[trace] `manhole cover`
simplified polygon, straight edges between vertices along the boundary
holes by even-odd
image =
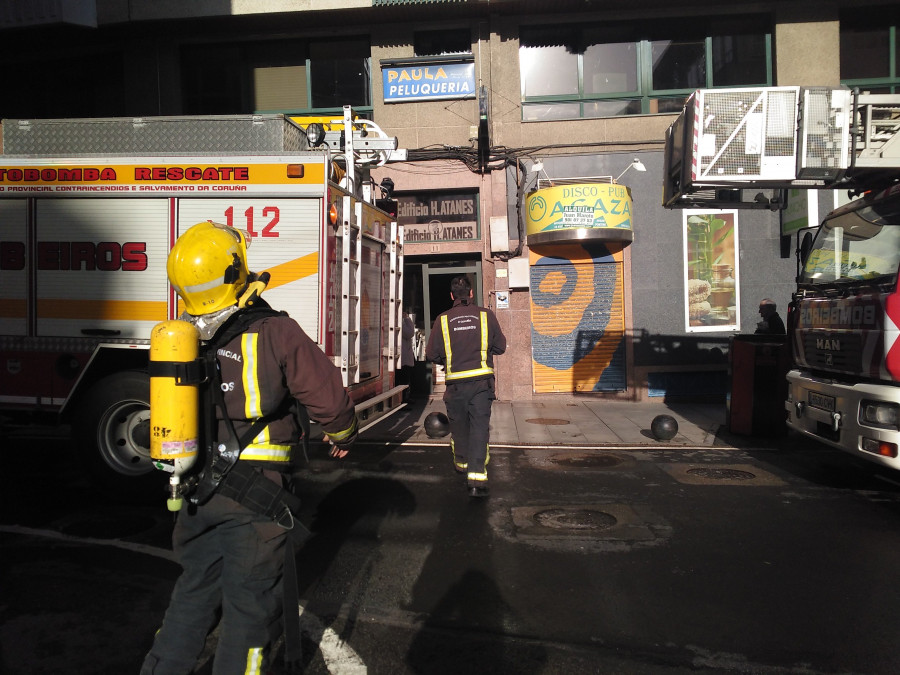
[[[750,480],[756,478],[755,474],[750,472],[733,469],[725,469],[707,468],[699,468],[689,469],[686,474],[703,478],[721,480]]]
[[[587,455],[556,455],[549,460],[555,464],[579,468],[605,468],[615,466],[623,461],[618,457],[607,455],[599,455],[589,454]]]
[[[60,528],[63,533],[72,536],[102,539],[115,539],[133,535],[149,530],[155,525],[155,521],[148,517],[122,517],[100,518],[95,517],[90,520],[83,520],[70,523]]]
[[[568,425],[569,421],[568,420],[553,418],[534,418],[532,419],[527,419],[526,422],[534,424],[543,425]]]
[[[601,530],[615,526],[618,521],[614,516],[601,511],[585,509],[550,509],[536,512],[533,517],[536,523],[542,526],[556,529],[579,530]]]

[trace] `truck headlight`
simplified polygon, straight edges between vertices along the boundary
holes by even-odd
[[[898,428],[898,422],[900,422],[900,405],[893,403],[875,402],[863,401],[861,405],[861,422],[883,427],[889,427]]]

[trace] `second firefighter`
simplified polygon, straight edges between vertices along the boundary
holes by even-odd
[[[453,306],[435,319],[426,349],[426,360],[444,365],[446,390],[443,397],[449,422],[453,463],[457,472],[466,474],[468,494],[473,497],[486,497],[488,493],[489,431],[492,402],[495,398],[493,357],[506,351],[506,339],[492,310],[474,305],[471,283],[465,275],[453,278],[450,288]]]

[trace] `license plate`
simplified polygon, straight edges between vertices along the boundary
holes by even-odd
[[[808,402],[810,406],[830,412],[835,412],[835,397],[820,394],[816,392],[808,392]]]

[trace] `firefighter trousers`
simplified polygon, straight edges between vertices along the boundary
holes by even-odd
[[[495,400],[493,379],[464,380],[447,383],[443,398],[447,412],[455,459],[459,463],[467,463],[470,482],[473,476],[483,476],[486,481],[486,466],[489,458],[488,453],[489,431],[492,401]]]
[[[173,550],[184,571],[177,581],[163,623],[143,664],[141,675],[186,675],[194,670],[209,633],[219,620],[219,632],[213,667],[214,675],[262,674],[267,665],[269,648],[281,633],[283,593],[282,588],[286,531],[268,518],[252,512],[229,498],[214,494],[207,503],[190,510],[186,508],[179,512],[173,535]]]

